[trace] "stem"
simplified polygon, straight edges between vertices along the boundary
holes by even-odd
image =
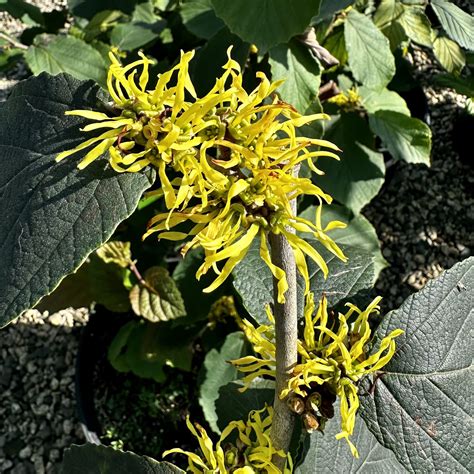
[[[279,395],[286,386],[292,370],[297,362],[297,342],[298,338],[297,327],[297,274],[294,254],[286,238],[281,234],[270,233],[269,237],[271,248],[271,257],[273,263],[285,271],[289,288],[285,294],[285,303],[281,304],[277,302],[278,291],[277,286],[277,279],[273,280],[275,331],[276,363],[276,388],[274,400],[274,411],[271,432],[271,439],[276,449],[288,452],[295,421],[295,416],[290,410],[286,402],[281,400]],[[286,460],[280,456],[275,456],[273,462],[283,471]],[[296,202],[292,202],[294,213],[296,213]]]
[[[29,47],[16,40],[10,36],[5,33],[0,33],[0,38],[1,38],[7,41],[13,45],[15,47],[20,49],[27,50],[28,48]]]

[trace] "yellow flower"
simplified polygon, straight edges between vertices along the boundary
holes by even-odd
[[[361,107],[361,97],[359,94],[357,87],[355,87],[348,90],[347,93],[342,92],[327,100],[329,103],[333,103],[346,110],[353,110],[357,109]]]
[[[309,293],[306,301],[303,339],[298,341],[298,362],[292,371],[287,387],[279,394],[282,399],[291,396],[301,397],[304,401],[310,399],[314,410],[311,414],[322,427],[326,419],[332,417],[331,407],[337,396],[340,400],[341,426],[342,430],[335,438],[346,438],[354,456],[358,457],[357,450],[349,439],[354,430],[356,413],[359,407],[359,399],[357,382],[368,374],[378,371],[387,364],[394,354],[396,346],[394,339],[404,332],[400,330],[394,330],[380,342],[378,350],[371,355],[367,355],[371,339],[371,331],[368,319],[372,313],[379,311],[380,297],[375,298],[364,311],[349,303],[346,314],[339,314],[337,323],[329,318],[326,299],[323,295],[316,313],[312,293]],[[245,390],[253,379],[260,376],[275,376],[275,343],[273,326],[262,325],[257,328],[245,320],[240,324],[258,357],[248,356],[231,362],[240,371],[247,373],[244,378]],[[274,321],[268,309],[270,321]],[[350,322],[355,314],[355,321]]]
[[[272,460],[276,455],[287,459],[284,474],[291,473],[293,469],[291,456],[275,449],[270,438],[270,430],[272,421],[273,411],[272,407],[266,407],[260,410],[254,410],[250,412],[247,421],[232,421],[223,431],[215,447],[212,441],[204,429],[198,425],[193,426],[188,417],[187,426],[199,442],[201,455],[177,448],[166,451],[163,456],[173,453],[185,454],[188,458],[188,471],[194,473],[217,473],[222,474],[230,472],[244,474],[252,474],[262,472],[270,474],[278,474],[283,472],[276,467]],[[234,445],[226,441],[224,449],[222,444],[236,430],[238,439]]]
[[[331,203],[332,198],[308,179],[293,176],[294,168],[304,161],[316,174],[323,174],[316,166],[321,157],[337,158],[338,147],[328,141],[298,136],[297,129],[313,121],[328,118],[323,114],[302,116],[290,105],[279,100],[275,92],[282,81],[270,82],[263,72],[256,73],[260,83],[251,93],[244,90],[242,72],[239,64],[231,58],[229,49],[224,71],[208,94],[197,99],[188,71],[193,52],[182,53],[180,61],[176,66],[159,76],[153,89],[148,89],[150,60],[140,53],[140,59],[123,67],[112,52],[107,84],[115,115],[87,110],[77,110],[66,113],[96,121],[84,127],[85,132],[107,129],[103,133],[57,156],[58,161],[77,152],[91,148],[79,164],[82,169],[107,151],[111,166],[118,172],[136,172],[151,164],[157,168],[162,188],[152,193],[163,196],[167,211],[153,217],[143,238],[157,232],[158,238],[178,241],[190,238],[182,250],[183,255],[195,246],[204,248],[205,258],[197,273],[198,279],[212,269],[218,276],[205,292],[213,291],[228,278],[235,266],[243,259],[256,238],[260,239],[260,255],[278,281],[278,301],[282,304],[288,286],[285,273],[271,262],[268,240],[269,233],[285,235],[294,252],[297,266],[306,283],[306,294],[309,290],[309,278],[306,257],[313,259],[326,276],[328,272],[326,263],[318,251],[297,235],[295,231],[309,233],[331,252],[344,261],[345,256],[326,232],[345,225],[337,220],[322,228],[320,215],[321,203]],[[320,206],[313,222],[295,216],[290,205],[292,200],[305,195],[314,196]]]
[[[115,115],[110,116],[104,113],[88,110],[79,110],[67,111],[66,114],[80,116],[96,122],[85,126],[82,131],[89,132],[106,129],[103,133],[82,143],[73,149],[60,153],[55,160],[59,161],[71,155],[94,146],[85,156],[78,166],[82,170],[105,152],[109,151],[109,162],[116,172],[138,172],[151,163],[159,167],[161,155],[176,147],[176,143],[181,143],[180,150],[184,149],[182,144],[189,141],[185,130],[179,129],[175,126],[176,116],[188,108],[189,104],[184,101],[185,90],[195,97],[195,92],[188,74],[188,66],[194,52],[182,53],[178,65],[160,76],[153,90],[147,90],[150,60],[139,51],[140,59],[125,66],[121,65],[114,53],[110,51],[109,56],[112,64],[109,69],[107,83],[109,94],[113,100],[112,109]],[[177,75],[176,85],[172,86],[168,85],[176,71]],[[137,80],[136,76],[138,66],[143,70]]]

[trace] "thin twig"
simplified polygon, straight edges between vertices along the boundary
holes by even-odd
[[[1,33],[0,31],[0,38],[1,38],[7,41],[15,47],[19,49],[27,50],[28,48],[29,47],[16,40],[10,36],[5,33]]]

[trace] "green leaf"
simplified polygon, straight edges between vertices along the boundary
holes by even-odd
[[[325,176],[318,176],[313,179],[315,183],[356,214],[377,195],[384,181],[385,168],[382,154],[373,150],[374,139],[366,121],[356,113],[343,113],[342,115],[334,119],[328,127],[326,138],[340,147],[343,151],[340,161],[326,159],[317,163],[318,167],[325,172]]]
[[[247,60],[249,49],[249,44],[244,42],[237,36],[229,32],[228,28],[222,28],[200,49],[196,57],[191,65],[191,73],[194,85],[197,92],[198,96],[202,96],[208,92],[214,85],[217,78],[222,75],[223,71],[222,67],[227,61],[227,50],[229,46],[233,46],[232,53],[232,58],[243,66]]]
[[[340,64],[345,64],[348,59],[348,55],[345,43],[344,30],[343,25],[335,28],[328,37],[324,40],[323,46],[335,57],[339,60]]]
[[[108,358],[113,367],[120,372],[127,372],[131,371],[136,375],[145,378],[149,378],[161,383],[166,380],[165,366],[173,367],[190,372],[192,365],[192,341],[195,335],[181,327],[173,328],[169,322],[153,323],[133,320],[122,327],[113,340],[109,347]]]
[[[394,57],[390,50],[389,42],[386,38],[368,17],[367,17],[353,9],[348,13],[345,25],[345,40],[348,53],[348,63],[355,78],[364,85],[374,88],[383,88],[389,83],[395,73],[395,62]]]
[[[312,240],[307,240],[310,244],[317,248],[327,263],[329,270],[329,277],[325,280],[321,270],[311,260],[307,261],[310,278],[311,289],[314,293],[315,299],[319,300],[323,292],[328,299],[330,306],[334,306],[348,297],[373,286],[374,278],[374,265],[371,256],[364,251],[347,247],[343,249],[349,261],[344,263]],[[273,291],[272,274],[259,255],[259,245],[257,241],[250,249],[246,256],[233,271],[234,281],[234,286],[241,297],[243,305],[253,319],[261,324],[267,324],[268,322],[265,310],[266,305],[273,303]],[[304,284],[300,276],[298,282],[298,307],[302,317]]]
[[[0,12],[4,11],[8,13],[15,18],[20,20],[24,23],[28,25],[44,25],[44,17],[39,7],[35,5],[28,3],[23,0],[0,0]]]
[[[474,77],[459,77],[449,74],[439,74],[434,77],[434,83],[439,86],[451,88],[460,94],[464,95],[468,97],[474,97]]]
[[[113,263],[123,268],[128,268],[132,260],[132,256],[130,246],[130,242],[110,241],[98,248],[97,253],[98,257],[106,263]]]
[[[343,229],[333,229],[330,234],[332,239],[336,241],[339,245],[345,245],[355,249],[360,249],[374,256],[374,263],[375,281],[378,277],[380,271],[388,265],[381,252],[380,247],[380,243],[375,230],[371,223],[364,216],[360,214],[354,217],[350,211],[342,206],[334,204],[323,206],[322,215],[322,222],[323,226],[327,225],[330,221],[338,220],[347,223],[347,227]],[[316,206],[310,206],[303,211],[299,216],[314,221]],[[308,236],[309,234],[301,234]]]
[[[151,322],[166,321],[185,316],[186,312],[183,299],[179,290],[176,284],[169,274],[167,269],[160,267],[151,267],[145,272],[144,277],[145,284],[139,283],[134,286],[130,292],[130,299],[133,310],[137,315],[143,317]]]
[[[65,451],[64,458],[61,467],[61,474],[160,474],[177,474],[186,472],[167,462],[159,462],[149,457],[140,455],[130,452],[123,452],[110,447],[92,444],[86,444],[81,446],[73,445]]]
[[[432,0],[431,5],[437,16],[442,26],[450,38],[458,43],[465,48],[470,50],[474,50],[474,17],[466,13],[453,3],[443,0]]]
[[[379,136],[393,157],[402,160],[412,163],[422,163],[430,166],[431,138],[431,130],[425,123],[418,119],[410,117],[397,112],[386,110],[382,110],[370,115],[369,116],[369,124],[374,133]]]
[[[122,50],[127,51],[132,51],[156,40],[164,29],[166,25],[166,21],[157,18],[154,22],[134,21],[117,25],[113,28],[110,39],[112,44]]]
[[[460,74],[465,65],[465,57],[464,53],[457,43],[444,36],[437,36],[433,42],[433,51],[435,56],[439,62],[448,72],[456,75]]]
[[[230,2],[226,0],[212,0],[216,15],[226,23],[232,33],[236,34],[245,42],[256,44],[262,54],[278,44],[287,42],[292,37],[298,34],[302,34],[310,22],[312,17],[318,13],[320,0],[234,0]],[[245,21],[242,20],[245,15]]]
[[[181,5],[180,13],[183,23],[190,32],[200,38],[209,39],[225,26],[224,25],[223,21],[215,15],[212,5],[212,0],[187,0]]]
[[[242,332],[235,332],[228,335],[220,350],[213,349],[207,353],[204,362],[204,378],[199,391],[199,402],[203,410],[204,415],[211,428],[216,432],[220,433],[217,423],[217,416],[215,404],[219,396],[219,389],[223,386],[237,378],[238,372],[228,361],[240,358],[243,354],[243,350],[245,342]]]
[[[432,36],[431,23],[423,10],[418,7],[405,7],[402,15],[400,18],[400,22],[409,38],[413,41],[421,45],[428,47],[432,47]]]
[[[71,158],[55,164],[54,158],[61,151],[72,148],[85,140],[84,133],[79,130],[88,120],[64,115],[65,110],[95,108],[98,103],[98,87],[86,82],[82,82],[64,74],[53,76],[44,73],[19,84],[13,89],[9,98],[0,108],[0,123],[6,124],[0,128],[0,158],[2,171],[0,175],[0,203],[3,219],[0,231],[0,325],[4,325],[38,302],[40,298],[52,291],[65,276],[75,271],[92,251],[108,240],[118,225],[134,211],[142,194],[152,183],[154,174],[147,175],[135,173],[118,174],[112,171],[104,159],[99,159],[82,171],[77,169],[77,159]]]
[[[263,408],[267,405],[272,405],[274,396],[274,382],[269,380],[257,379],[252,382],[249,389],[242,393],[238,390],[243,387],[242,383],[238,381],[231,382],[219,389],[219,397],[216,402],[216,409],[218,417],[218,426],[222,431],[231,421],[242,420],[246,420],[250,411]]]
[[[374,395],[361,397],[362,414],[369,428],[383,445],[394,451],[399,461],[411,472],[472,472],[471,440],[472,436],[471,414],[472,410],[472,361],[474,354],[471,334],[474,329],[472,314],[474,281],[474,257],[455,265],[419,292],[409,297],[400,308],[386,315],[374,336],[379,341],[394,329],[401,328],[406,332],[396,339],[397,351],[376,383]],[[366,379],[365,388],[372,384]]]
[[[25,55],[25,59],[29,67],[32,71],[36,75],[44,71],[54,75],[58,74],[62,72],[66,72],[78,79],[92,79],[104,87],[106,83],[106,64],[100,53],[94,48],[80,39],[70,36],[57,36],[44,34],[36,37],[33,45],[29,47]]]
[[[374,23],[383,33],[389,40],[391,49],[392,50],[397,49],[400,44],[407,39],[405,32],[401,24],[401,20],[404,10],[402,3],[397,0],[382,0],[376,10],[373,19]]]
[[[118,10],[128,14],[132,13],[137,3],[141,2],[141,0],[99,0],[101,1],[93,0],[67,0],[68,7],[72,14],[79,17],[90,19],[96,14],[104,10]]]
[[[407,472],[397,460],[392,451],[383,447],[368,429],[362,419],[356,417],[355,429],[350,441],[355,443],[360,458],[354,458],[345,439],[338,440],[334,437],[341,431],[339,407],[335,406],[335,417],[327,422],[323,433],[316,432],[306,436],[303,443],[306,451],[303,460],[295,469],[295,474],[334,473],[354,474],[358,473],[371,474],[381,474],[385,473],[396,474]]]
[[[332,17],[336,13],[346,8],[355,2],[355,0],[321,0],[321,5],[319,10],[319,14],[316,16],[316,20],[321,20],[326,19]]]
[[[194,249],[187,253],[184,259],[178,262],[173,273],[173,279],[176,283],[178,288],[181,292],[184,302],[187,314],[187,318],[181,321],[184,322],[201,320],[206,318],[212,305],[222,294],[220,288],[212,293],[203,293],[203,289],[210,285],[215,277],[211,272],[203,275],[199,281],[196,278],[196,272],[203,262],[204,256],[202,249]]]
[[[304,113],[315,99],[318,97],[321,74],[320,66],[308,49],[300,42],[293,40],[290,43],[278,45],[270,50],[269,60],[272,72],[272,80],[276,80],[285,79],[285,82],[278,88],[277,92],[283,101],[287,102],[295,107],[300,113]]]
[[[364,86],[357,89],[362,99],[362,104],[369,114],[372,114],[380,110],[390,110],[409,116],[411,115],[406,103],[404,99],[396,92],[386,89],[378,90],[374,90]]]

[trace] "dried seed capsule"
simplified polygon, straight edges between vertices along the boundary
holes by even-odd
[[[291,411],[299,415],[300,415],[304,412],[305,408],[305,404],[304,399],[297,395],[290,395],[287,400],[287,404]]]
[[[319,412],[319,408],[321,405],[322,401],[322,397],[320,393],[319,392],[315,392],[311,394],[310,394],[306,400],[306,408],[315,412]]]
[[[311,433],[315,431],[319,428],[319,422],[316,416],[312,413],[307,411],[302,414],[302,418],[303,422],[305,428],[308,433]]]

